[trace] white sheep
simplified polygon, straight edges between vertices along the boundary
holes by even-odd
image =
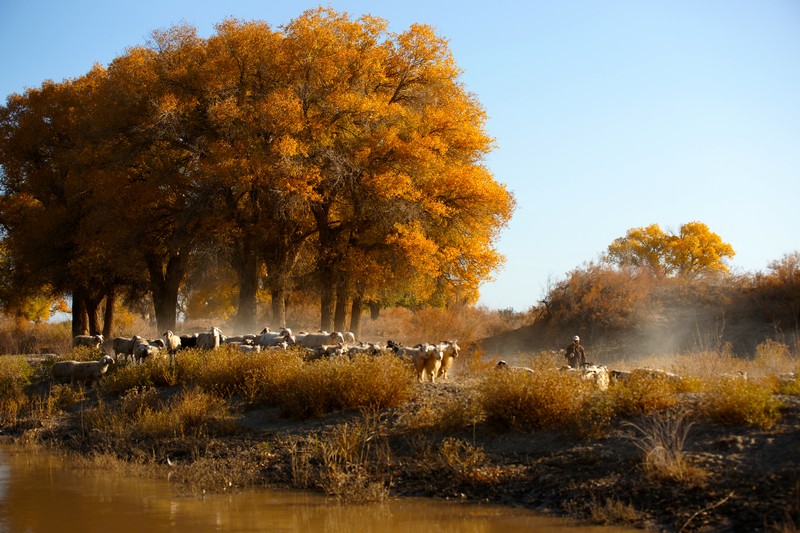
[[[381,344],[377,343],[363,343],[363,342],[353,346],[347,346],[346,352],[351,358],[360,355],[373,355],[373,356],[382,354],[385,350]]]
[[[586,363],[581,366],[581,377],[585,380],[590,380],[594,382],[599,390],[604,391],[608,389],[610,379],[609,372],[606,366]]]
[[[409,348],[405,347],[400,343],[392,340],[388,340],[386,346],[388,351],[389,351],[398,357],[402,359],[408,359],[412,357],[414,352],[417,348]]]
[[[341,332],[335,332],[331,333],[325,332],[319,333],[300,333],[294,336],[294,343],[307,348],[315,348],[323,345],[344,344],[344,337]]]
[[[258,336],[255,343],[256,344],[262,347],[272,347],[277,346],[284,342],[294,344],[294,338],[292,335],[291,330],[285,328],[278,332],[273,332],[268,329],[270,328],[265,328]]]
[[[119,356],[120,354],[124,356],[124,360],[127,362],[129,356],[133,356],[134,338],[132,337],[114,337],[103,342],[103,350],[109,355],[114,357],[116,362],[119,362]]]
[[[72,348],[81,347],[87,347],[93,349],[99,349],[104,342],[103,335],[79,335],[72,338]]]
[[[212,327],[210,332],[205,332],[197,334],[197,347],[205,349],[214,349],[218,348],[223,337],[222,333],[218,328]]]
[[[435,383],[435,378],[440,368],[443,357],[443,352],[439,345],[428,344],[417,345],[417,350],[413,354],[413,362],[417,376],[419,381],[423,383],[426,372],[430,383]]]
[[[67,381],[71,384],[82,383],[88,386],[94,381],[98,380],[107,370],[109,365],[114,363],[113,358],[108,355],[105,355],[97,361],[79,361],[69,360],[56,362],[52,368],[52,376],[54,381],[58,383],[66,383]]]
[[[345,354],[344,345],[340,343],[341,344],[329,345],[322,345],[311,348],[315,356],[320,357],[337,357]]]
[[[499,370],[515,372],[523,372],[532,375],[536,372],[532,368],[523,366],[518,366],[510,365],[504,360],[500,360],[496,365],[495,369]]]
[[[447,372],[452,367],[455,358],[459,356],[460,348],[456,341],[441,341],[437,346],[442,351],[443,355],[440,368],[437,376],[443,379],[447,379]]]
[[[143,339],[135,335],[134,340],[133,359],[135,363],[143,363],[145,359],[156,355],[160,355],[163,349],[158,345],[151,344],[148,340]]]
[[[240,344],[236,344],[237,350],[241,352],[248,353],[255,353],[261,351],[261,346],[257,345],[238,343]]]
[[[171,355],[178,351],[181,347],[181,338],[173,333],[171,330],[168,330],[163,334],[164,338],[167,352]]]
[[[578,368],[574,368],[568,365],[564,366],[559,370],[574,373],[578,373],[581,379],[593,381],[599,390],[604,391],[608,389],[610,378],[610,373],[606,366],[593,364],[594,363],[584,363]]]
[[[352,345],[356,344],[356,340],[355,335],[353,332],[348,331],[348,332],[343,333],[343,337],[345,344],[349,344]]]

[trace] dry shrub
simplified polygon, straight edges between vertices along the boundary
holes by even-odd
[[[747,424],[767,429],[772,428],[779,419],[782,403],[773,396],[772,388],[766,383],[756,382],[738,378],[729,378],[721,377],[709,383],[708,387],[699,404],[699,409],[702,414],[715,421],[726,424]]]
[[[179,383],[196,386],[222,397],[230,397],[242,388],[245,374],[242,370],[247,363],[246,354],[229,345],[225,345],[213,350],[191,349],[180,351],[175,359]]]
[[[46,410],[48,414],[64,410],[71,406],[83,401],[86,397],[85,392],[83,387],[79,385],[74,386],[67,384],[56,384],[51,387],[46,400]]]
[[[472,426],[473,427],[484,419],[484,414],[478,391],[471,389],[461,391],[458,395],[444,395],[440,397],[435,395],[420,395],[418,401],[406,403],[398,412],[396,426],[400,431],[423,432],[447,432],[461,429]]]
[[[665,376],[634,371],[630,375],[626,381],[612,382],[608,391],[609,397],[614,406],[614,412],[623,417],[634,417],[670,408],[678,402],[677,392],[681,386],[680,382],[673,381]]]
[[[81,346],[72,348],[65,358],[68,359],[78,361],[96,361],[106,354],[100,349],[92,348],[84,346]]]
[[[559,328],[584,329],[592,328],[598,331],[609,331],[633,326],[647,313],[652,311],[655,304],[653,296],[655,286],[655,279],[645,271],[633,269],[617,269],[601,263],[590,262],[582,268],[578,268],[568,273],[567,278],[550,287],[545,298],[546,313],[544,319],[552,325]]]
[[[98,387],[101,393],[106,396],[118,396],[123,394],[130,389],[136,389],[156,386],[157,384],[153,374],[153,369],[160,371],[160,365],[153,361],[146,361],[145,364],[111,365],[109,370],[98,383]]]
[[[133,438],[197,437],[211,435],[225,435],[233,433],[237,428],[236,421],[224,399],[198,389],[183,390],[168,403],[160,402],[153,388],[146,387],[139,389],[130,389],[121,399],[118,409],[114,409],[107,403],[100,401],[96,406],[81,413],[84,431],[112,440],[116,437],[124,439]]]
[[[695,377],[702,381],[712,380],[721,375],[739,372],[747,373],[750,365],[747,360],[737,357],[732,353],[730,345],[725,344],[719,350],[697,351],[680,355],[675,360],[673,366],[675,372],[684,377]]]
[[[293,482],[297,488],[319,487],[327,494],[347,503],[362,503],[384,501],[389,497],[388,487],[391,482],[391,470],[392,456],[386,435],[386,422],[378,410],[363,410],[361,419],[333,427],[315,439],[303,441],[296,439],[290,443]]]
[[[796,372],[786,376],[771,375],[766,378],[764,382],[777,394],[800,396],[800,373]]]
[[[661,412],[646,418],[640,423],[626,422],[626,426],[635,430],[627,436],[635,446],[642,452],[645,471],[652,480],[672,480],[698,486],[702,486],[706,482],[707,472],[690,464],[683,451],[684,445],[692,424],[686,421],[685,413],[665,413]]]
[[[362,329],[360,337],[367,340],[384,342],[390,339],[410,346],[423,342],[437,342],[443,340],[457,340],[463,346],[472,341],[492,336],[524,326],[532,321],[529,313],[517,313],[510,309],[496,311],[480,306],[456,306],[449,308],[430,308],[415,310],[400,307],[383,309],[375,320],[367,316],[362,319]]]
[[[245,353],[230,345],[225,345],[215,350],[190,349],[181,351],[176,357],[175,364],[179,383],[196,386],[224,397],[240,396],[247,404],[276,405],[286,393],[302,366],[300,352],[294,349],[284,350],[269,350],[253,353]]]
[[[446,469],[450,473],[459,479],[470,481],[476,481],[482,479],[482,469],[486,466],[488,462],[486,454],[484,450],[460,439],[450,437],[443,440],[438,448],[440,462]]]
[[[361,356],[351,359],[345,357],[330,359],[322,359],[305,364],[288,389],[281,406],[285,415],[297,418],[321,417],[334,411],[351,409],[397,407],[409,400],[416,391],[412,373],[407,364],[392,355],[376,356]]]
[[[199,389],[183,390],[170,404],[166,410],[176,417],[180,436],[222,435],[231,434],[236,431],[237,426],[235,417],[231,414],[228,402],[223,398]]]
[[[592,522],[603,525],[624,524],[631,524],[640,521],[643,517],[642,513],[636,510],[634,506],[628,503],[623,502],[615,496],[607,497],[600,503],[594,497],[590,507],[590,514]]]
[[[29,384],[34,371],[23,356],[0,356],[0,422],[4,424],[12,424],[17,421],[17,417],[28,401],[25,389]]]
[[[20,321],[8,318],[0,321],[0,354],[23,354],[46,353],[66,354],[70,350],[71,338],[71,324],[67,322],[37,324],[25,321]]]
[[[242,360],[243,365],[240,370],[243,374],[241,388],[241,393],[245,402],[252,405],[273,406],[278,405],[287,394],[292,384],[302,369],[303,363],[299,350],[288,349],[290,350],[268,350],[252,354]]]
[[[143,413],[149,411],[153,412],[161,409],[161,404],[157,390],[153,387],[143,387],[141,388],[130,388],[120,399],[119,410],[122,415],[130,419],[134,420],[141,417]]]
[[[755,355],[749,375],[756,376],[762,376],[794,372],[798,370],[798,359],[792,355],[789,347],[785,344],[769,339],[756,346]]]
[[[593,396],[593,384],[572,373],[565,373],[553,368],[548,368],[543,365],[533,373],[497,371],[489,374],[480,386],[481,401],[488,421],[501,427],[526,431],[546,429],[576,429],[582,425],[587,406],[591,404]]]

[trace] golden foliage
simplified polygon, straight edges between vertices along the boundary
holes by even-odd
[[[706,224],[696,221],[683,224],[678,234],[665,233],[658,224],[628,230],[626,236],[616,239],[608,248],[609,258],[615,263],[622,265],[631,265],[645,268],[661,276],[681,276],[688,277],[707,272],[729,272],[725,260],[733,257],[735,253],[731,245],[722,241],[720,236],[710,231]]]

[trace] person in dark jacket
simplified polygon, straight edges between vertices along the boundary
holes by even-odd
[[[580,337],[576,335],[573,337],[573,341],[566,349],[565,357],[568,365],[573,368],[580,368],[586,361],[584,348],[580,343]]]

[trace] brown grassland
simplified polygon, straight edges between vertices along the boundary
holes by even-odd
[[[603,524],[623,524],[663,531],[796,531],[800,520],[800,370],[795,346],[769,339],[758,342],[751,357],[736,356],[727,344],[667,354],[646,354],[607,335],[603,350],[587,343],[588,357],[619,371],[651,366],[682,375],[681,381],[635,375],[599,391],[592,382],[558,370],[564,360],[558,348],[569,333],[540,333],[540,346],[524,350],[496,350],[498,343],[523,342],[532,336],[527,315],[472,309],[455,311],[386,310],[379,320],[369,322],[361,336],[370,341],[401,340],[406,344],[457,338],[463,349],[448,380],[418,384],[409,363],[392,355],[311,360],[295,349],[246,354],[224,346],[214,351],[184,350],[170,363],[156,358],[141,365],[117,363],[91,388],[51,383],[50,366],[59,358],[96,359],[100,353],[69,349],[68,326],[23,326],[9,322],[0,327],[0,343],[8,355],[0,356],[0,428],[6,442],[50,448],[73,456],[82,467],[116,470],[132,475],[155,476],[167,470],[176,489],[190,494],[258,486],[311,489],[353,504],[409,495],[496,502]],[[501,371],[495,368],[500,357],[534,372]]]

